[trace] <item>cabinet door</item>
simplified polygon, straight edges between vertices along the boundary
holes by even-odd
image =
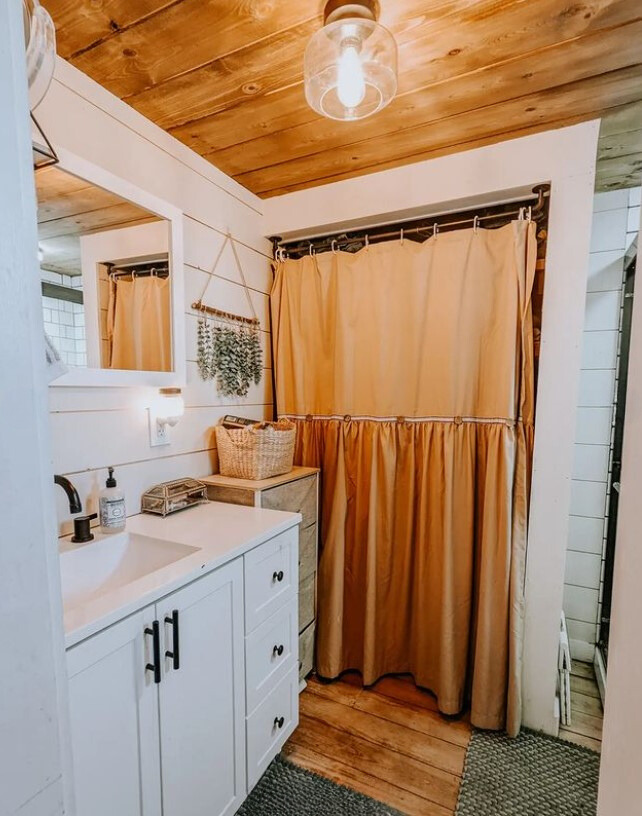
[[[157,604],[157,615],[164,633],[164,652],[178,652],[178,668],[174,668],[174,657],[164,657],[163,679],[159,687],[160,703],[161,765],[164,816],[218,816],[235,813],[245,796],[244,671],[243,592],[242,560],[238,559],[180,590]],[[173,639],[177,626],[178,642]]]
[[[146,664],[153,661],[152,642],[144,633],[146,626],[151,626],[154,616],[153,607],[130,617],[70,649],[67,655],[75,793],[78,816],[160,816],[161,806],[158,706],[158,695],[152,672],[146,671]]]

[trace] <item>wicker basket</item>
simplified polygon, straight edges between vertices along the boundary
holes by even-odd
[[[292,470],[296,429],[295,424],[287,420],[281,420],[275,423],[265,422],[239,429],[227,429],[221,425],[215,426],[220,470],[221,475],[239,478],[257,480],[286,473]]]

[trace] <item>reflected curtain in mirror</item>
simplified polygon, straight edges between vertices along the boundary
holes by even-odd
[[[273,334],[278,412],[297,422],[296,463],[322,467],[322,550],[320,555],[317,671],[329,679],[348,669],[359,669],[367,686],[386,673],[412,673],[417,684],[433,691],[444,714],[458,714],[470,703],[473,725],[518,733],[521,714],[521,664],[527,519],[533,433],[533,349],[531,295],[536,256],[535,224],[517,221],[497,230],[469,229],[440,234],[421,244],[395,241],[371,245],[355,254],[332,252],[278,263],[272,297]]]
[[[150,275],[141,278],[135,275],[130,279],[110,277],[107,328],[110,351],[109,367],[113,369],[171,371],[170,279]]]

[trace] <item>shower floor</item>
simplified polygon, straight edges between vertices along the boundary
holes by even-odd
[[[601,751],[603,711],[598,687],[593,666],[588,663],[573,661],[571,675],[571,725],[560,727],[560,738],[592,749],[597,751]]]

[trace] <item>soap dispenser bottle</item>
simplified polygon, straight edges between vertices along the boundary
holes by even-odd
[[[124,531],[126,523],[126,517],[125,500],[123,491],[117,487],[117,482],[113,475],[114,467],[108,467],[109,475],[106,481],[106,485],[99,495],[99,505],[101,532],[108,534]]]

